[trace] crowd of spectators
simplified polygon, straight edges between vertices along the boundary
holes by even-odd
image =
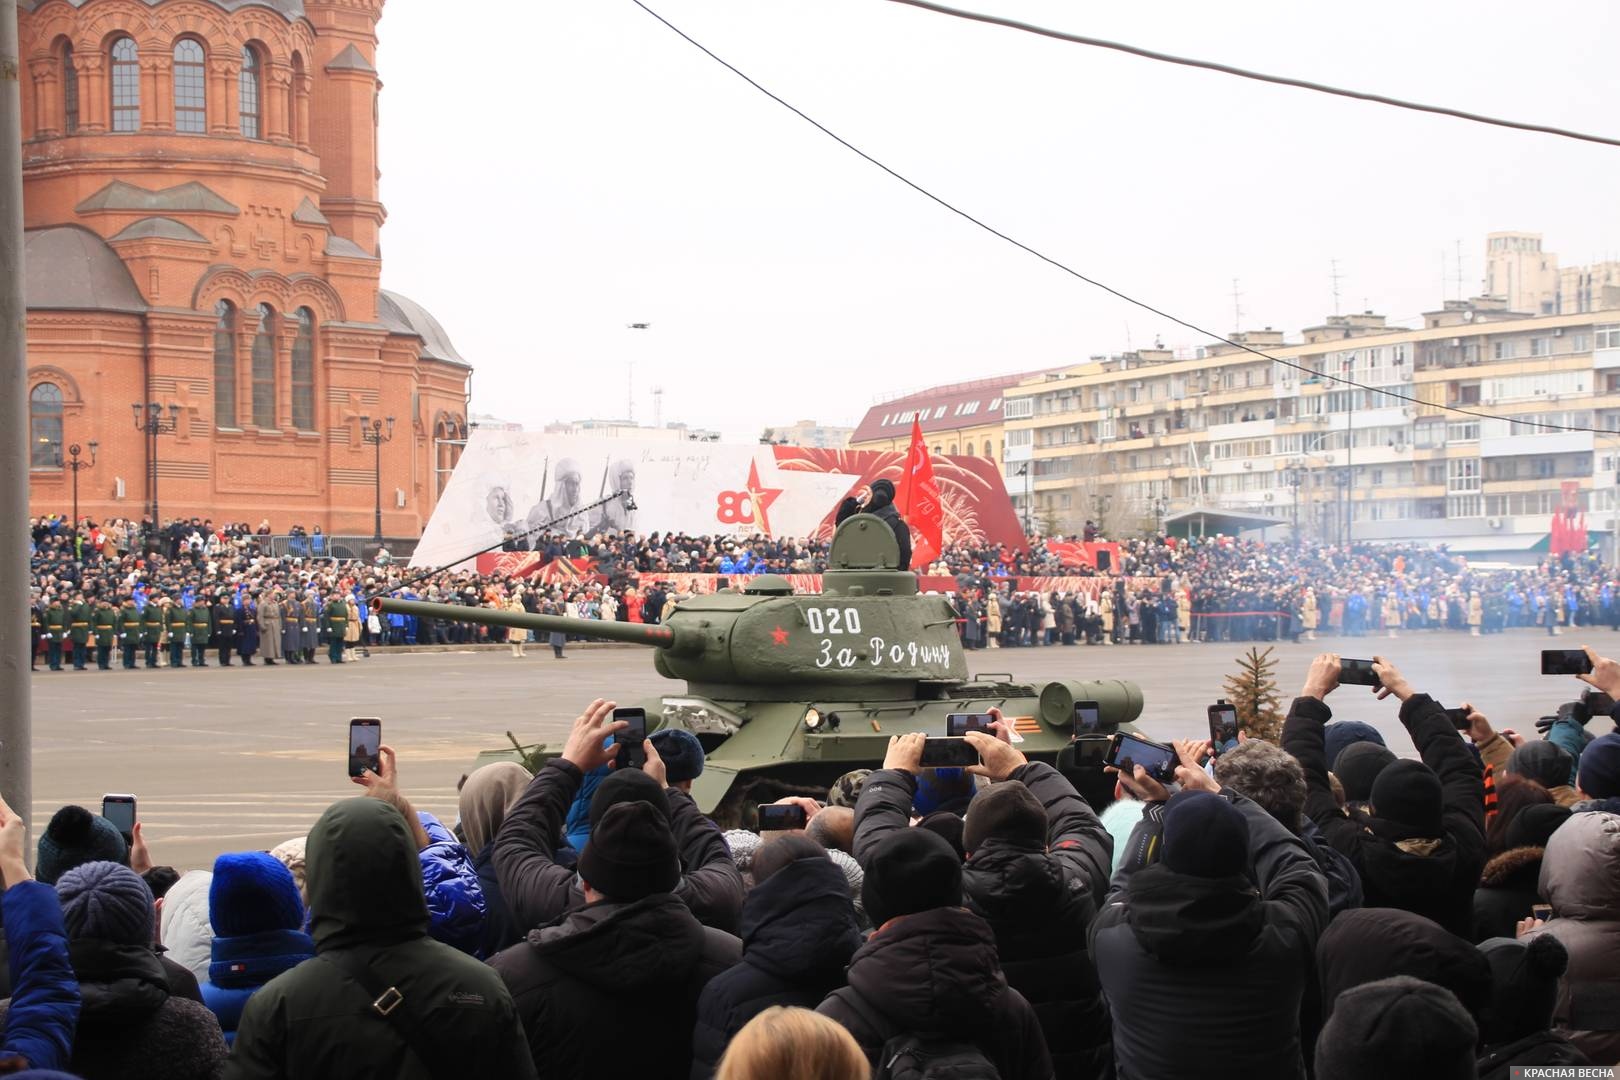
[[[76,531],[60,518],[33,522],[35,658],[52,668],[171,667],[266,663],[313,664],[321,652],[334,664],[373,645],[508,643],[519,656],[534,634],[372,612],[367,600],[383,593],[456,605],[492,606],[592,620],[656,623],[693,592],[691,573],[714,574],[720,583],[764,573],[811,574],[825,569],[827,548],[822,541],[623,533],[586,536],[540,535],[535,545],[538,561],[520,576],[452,568],[417,575],[392,560],[385,547],[370,561],[331,558],[320,529],[272,533],[270,523],[217,525],[209,520],[83,522]],[[956,602],[966,648],[1050,645],[1155,644],[1216,640],[1272,640],[1444,630],[1480,634],[1533,625],[1553,634],[1573,626],[1620,626],[1620,580],[1594,555],[1545,559],[1535,565],[1479,567],[1443,549],[1409,545],[1359,545],[1349,548],[1217,537],[1185,539],[1160,536],[1116,541],[1107,573],[1075,558],[1076,543],[1031,537],[1024,548],[950,546],[924,573]],[[566,564],[567,574],[528,574]],[[559,657],[566,638],[547,638]]]
[[[21,820],[0,802],[0,905],[8,950],[0,1071],[57,1069],[84,1078],[718,1077],[722,1080],[863,1080],[868,1077],[1141,1078],[1147,1077],[1504,1078],[1511,1067],[1610,1065],[1620,1060],[1620,755],[1620,664],[1593,652],[1583,703],[1519,733],[1461,702],[1461,724],[1389,659],[1376,659],[1376,697],[1390,700],[1418,755],[1400,760],[1371,724],[1331,719],[1342,669],[1332,652],[1313,660],[1279,740],[1176,741],[1174,773],[1104,768],[1094,751],[1107,735],[1080,736],[1051,763],[1026,758],[1009,718],[968,736],[980,763],[964,770],[923,767],[924,734],[891,737],[881,768],[846,773],[824,793],[785,796],[786,827],[719,830],[688,794],[706,765],[702,743],[683,729],[656,730],[627,764],[612,700],[594,700],[574,722],[560,754],[531,775],[516,763],[487,764],[461,781],[458,820],[447,824],[412,807],[403,756],[387,745],[356,781],[365,794],[333,804],[306,832],[268,851],[231,852],[185,874],[154,859],[162,844],[73,805],[59,809],[40,832],[35,873],[25,866]]]

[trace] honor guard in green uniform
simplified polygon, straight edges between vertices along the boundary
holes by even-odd
[[[43,636],[43,610],[38,598],[36,589],[36,595],[30,604],[30,671],[37,670],[37,664],[40,642]]]
[[[212,631],[212,615],[211,600],[205,595],[197,596],[189,613],[189,626],[191,638],[191,662],[194,667],[207,667],[206,648],[210,640]]]
[[[163,601],[164,607],[164,622],[168,636],[169,656],[169,667],[176,669],[185,667],[185,642],[189,627],[189,616],[187,611],[179,601],[166,596]]]
[[[300,643],[303,650],[305,664],[314,664],[320,631],[321,617],[321,609],[315,594],[312,588],[304,597],[300,604],[299,615]]]
[[[117,640],[118,612],[103,596],[98,599],[92,614],[92,628],[95,641],[97,666],[99,670],[110,670],[112,652]]]
[[[144,666],[150,670],[159,667],[159,647],[164,625],[164,614],[158,598],[149,593],[141,618],[141,643],[144,653]]]
[[[85,671],[89,654],[88,650],[90,639],[92,610],[83,593],[77,592],[68,610],[69,636],[72,647],[72,659],[74,671]]]
[[[238,636],[239,630],[236,624],[236,610],[232,604],[230,594],[223,592],[216,598],[212,607],[213,625],[212,643],[217,647],[220,666],[231,666],[231,659]]]
[[[121,649],[121,659],[122,667],[127,670],[135,670],[137,651],[142,639],[142,620],[141,613],[131,596],[125,596],[118,612],[118,636]]]
[[[44,612],[44,629],[43,634],[47,644],[48,669],[61,672],[64,646],[68,638],[68,624],[67,609],[60,597],[53,593],[50,597]]]
[[[322,630],[327,639],[329,661],[334,664],[342,663],[344,658],[345,639],[348,623],[348,605],[340,593],[334,593],[325,605]]]

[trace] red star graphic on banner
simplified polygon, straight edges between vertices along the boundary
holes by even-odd
[[[780,626],[776,626],[771,633],[774,645],[783,645],[787,643],[789,638],[789,633]]]
[[[754,521],[764,535],[768,536],[772,535],[768,516],[769,508],[785,489],[771,489],[762,487],[758,474],[757,462],[751,462],[746,489],[750,500]]]

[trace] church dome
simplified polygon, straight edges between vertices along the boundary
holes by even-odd
[[[80,310],[114,312],[143,312],[148,308],[124,263],[103,239],[89,230],[75,225],[29,230],[25,233],[24,274],[25,306],[34,310]]]

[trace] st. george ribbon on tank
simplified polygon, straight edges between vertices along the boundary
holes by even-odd
[[[913,732],[944,736],[946,714],[1000,709],[1023,739],[1017,746],[1028,758],[1053,763],[1072,738],[1075,701],[1094,700],[1100,704],[1102,727],[1129,729],[1143,707],[1140,687],[1125,679],[1059,680],[1036,686],[1001,675],[971,677],[957,628],[959,615],[945,596],[920,594],[916,574],[900,567],[898,545],[887,521],[858,513],[836,528],[820,594],[795,594],[785,577],[754,576],[741,592],[723,591],[682,600],[654,626],[379,597],[379,610],[421,618],[531,629],[650,646],[658,674],[687,686],[644,702],[649,728],[684,727],[699,737],[707,756],[691,792],[702,811],[720,816],[763,791],[821,790],[849,769],[881,765],[890,736]],[[561,751],[543,744],[484,752],[477,763],[517,759],[532,769]]]

